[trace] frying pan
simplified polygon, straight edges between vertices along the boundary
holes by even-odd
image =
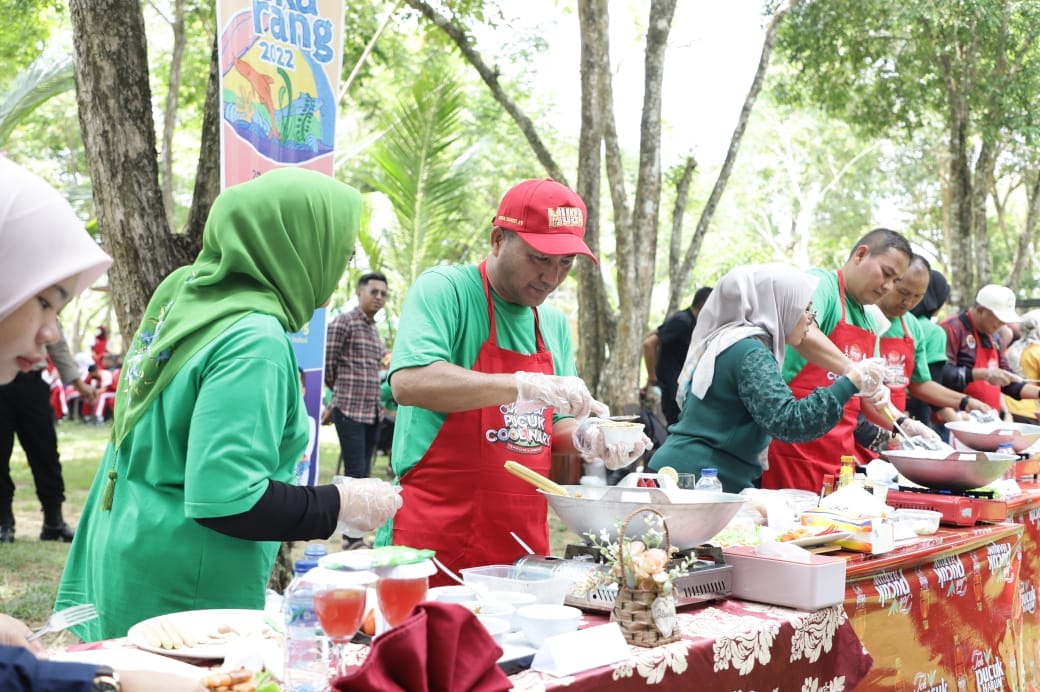
[[[999,421],[990,423],[981,423],[973,421],[952,421],[944,425],[958,440],[972,449],[983,451],[995,451],[999,444],[1010,442],[1016,452],[1022,452],[1040,439],[1040,425],[1036,425],[1021,423],[1008,423]]]
[[[880,454],[891,462],[904,477],[920,485],[933,489],[959,491],[974,489],[988,484],[1000,477],[1018,460],[1017,455],[1002,454],[972,451],[968,452],[914,449],[910,450],[888,450]]]

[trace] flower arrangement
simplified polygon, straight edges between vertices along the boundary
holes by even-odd
[[[606,529],[601,530],[600,535],[587,534],[593,547],[599,552],[605,563],[611,567],[608,579],[632,588],[670,594],[674,580],[683,574],[696,559],[692,554],[677,562],[674,558],[679,549],[667,544],[662,518],[658,515],[647,521],[650,528],[639,540],[625,536],[622,526],[625,522],[618,522],[618,541],[612,542]]]
[[[676,606],[673,590],[674,581],[684,574],[696,557],[690,556],[677,561],[672,556],[677,550],[671,546],[663,515],[652,507],[643,507],[636,510],[619,525],[617,542],[611,542],[608,532],[602,530],[599,536],[589,535],[593,547],[599,551],[610,570],[602,579],[617,584],[618,591],[611,614],[611,621],[618,622],[627,641],[638,646],[655,646],[676,640]],[[626,534],[629,522],[643,511],[656,516],[647,523],[648,529],[641,539],[631,539]]]

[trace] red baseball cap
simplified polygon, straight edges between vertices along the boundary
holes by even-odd
[[[516,232],[521,238],[538,252],[548,255],[561,255],[584,254],[598,264],[598,260],[584,241],[587,211],[585,203],[575,192],[549,178],[525,180],[507,191],[500,204],[492,225]]]

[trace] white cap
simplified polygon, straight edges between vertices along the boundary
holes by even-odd
[[[975,301],[977,305],[988,309],[994,313],[998,319],[1005,323],[1018,323],[1021,319],[1015,310],[1016,300],[1014,293],[1008,288],[999,285],[990,284],[983,287],[978,291]]]

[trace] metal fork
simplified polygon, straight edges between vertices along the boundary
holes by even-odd
[[[30,635],[26,640],[33,641],[45,634],[64,630],[72,626],[92,620],[98,617],[96,607],[92,602],[72,607],[52,613],[43,627]]]

